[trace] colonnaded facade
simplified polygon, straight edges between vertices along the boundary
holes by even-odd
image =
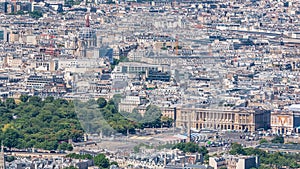
[[[243,130],[243,131],[247,130],[252,132],[260,128],[264,128],[265,129],[270,128],[270,110],[265,110],[261,107],[253,108],[244,107],[246,108],[224,109],[219,109],[197,108],[178,108],[176,112],[176,126],[180,127],[188,128],[190,123],[190,127],[198,130],[201,129],[210,129],[231,130]]]

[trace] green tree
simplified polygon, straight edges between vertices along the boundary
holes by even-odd
[[[193,153],[198,152],[203,154],[204,155],[208,154],[208,152],[207,148],[203,146],[199,147],[199,145],[195,143],[191,142],[187,142],[189,143],[179,143],[174,145],[173,148],[173,149],[177,149],[176,148],[181,150],[186,153],[187,152]]]
[[[284,143],[284,137],[280,136],[274,136],[276,137],[272,139],[271,142],[274,143]]]
[[[297,161],[299,157],[300,156],[296,155],[283,154],[279,152],[273,153],[271,154],[259,149],[250,147],[248,148],[243,148],[238,144],[234,143],[236,144],[232,146],[232,150],[234,150],[234,152],[243,152],[244,155],[258,155],[260,158],[261,163],[261,167],[258,168],[261,169],[269,169],[274,168],[276,169],[284,167],[293,168],[299,168],[300,166],[298,163],[297,165]],[[240,153],[235,153],[238,154],[242,154]]]
[[[161,115],[162,117],[161,110],[160,111],[159,107],[153,105],[149,105],[146,109],[146,111],[142,120],[141,121],[142,125],[143,123],[143,127],[160,127],[161,125]]]
[[[101,97],[97,99],[97,103],[99,107],[99,108],[103,108],[107,105],[107,101],[103,98]]]
[[[24,102],[24,103],[28,101],[29,97],[28,95],[24,95],[22,94],[19,99],[23,102]]]
[[[263,138],[263,140],[262,138],[259,142],[259,144],[269,143],[268,142],[267,140]]]
[[[70,154],[69,154],[65,157],[76,159],[93,159],[93,156],[89,154],[79,155],[81,154],[72,153]]]
[[[231,146],[231,150],[228,152],[232,155],[245,155],[245,151],[241,145],[237,143],[233,143]]]
[[[53,100],[55,100],[53,96],[49,96],[45,98],[44,102],[47,103],[51,103],[55,101]]]
[[[71,166],[70,167],[66,167],[63,169],[79,169],[77,167]]]
[[[37,95],[29,98],[26,104],[15,104],[13,99],[7,100],[6,105],[2,106],[0,101],[0,125],[2,129],[0,133],[1,139],[3,141],[4,145],[10,148],[29,148],[33,147],[51,150],[57,150],[59,141],[65,141],[69,139],[73,139],[73,141],[77,141],[82,140],[83,130],[76,116],[74,106],[64,99],[56,99],[49,97],[42,101]],[[61,145],[60,148],[69,150],[73,149],[71,145],[66,146]],[[14,114],[17,118],[13,118]],[[24,100],[27,98],[23,96]]]
[[[110,162],[109,161],[105,156],[104,154],[100,154],[96,156],[95,156],[93,160],[94,160],[94,164],[99,167],[102,168],[108,168],[110,166]]]
[[[24,15],[25,14],[24,11],[20,10],[21,11],[17,11],[16,14],[17,15]]]
[[[5,107],[5,103],[0,100],[0,107]]]
[[[42,100],[40,97],[36,96],[33,96],[29,98],[29,103],[35,106],[38,106],[39,107],[43,105],[41,104]]]
[[[191,142],[187,142],[189,143],[186,143],[184,148],[183,151],[185,152],[189,152],[193,153],[198,152],[199,148],[200,147],[196,144]]]
[[[140,146],[138,145],[134,146],[133,149],[134,153],[139,153],[140,149]]]
[[[47,150],[56,150],[58,147],[58,142],[56,141],[43,141],[45,142],[41,142],[40,144],[41,145],[36,148],[41,148]]]
[[[3,134],[2,138],[4,146],[5,146],[9,148],[15,147],[19,144],[19,140],[21,137],[21,136],[18,131],[12,128],[8,128]]]
[[[110,166],[116,165],[115,166],[119,167],[118,163],[115,161],[114,161],[110,163]]]
[[[173,119],[166,116],[162,116],[161,119],[162,126],[169,127],[171,127],[173,122]]]
[[[38,19],[42,17],[43,15],[44,14],[40,11],[34,10],[36,11],[30,12],[29,13],[30,17],[35,18],[33,19]]]
[[[270,169],[272,168],[266,165],[261,165],[261,167],[260,165],[258,169]]]
[[[208,151],[206,147],[205,146],[201,146],[201,148],[200,146],[198,152],[203,154],[204,155],[208,154]]]
[[[6,157],[5,161],[10,162],[14,161],[15,159],[15,157],[13,156],[6,156]]]
[[[69,104],[69,102],[65,99],[60,98],[53,100],[53,102],[57,107],[68,106]],[[52,99],[51,98],[50,96],[48,100]]]
[[[209,154],[205,154],[204,157],[204,162],[207,164],[209,161],[209,156],[210,158]]]
[[[14,99],[12,98],[7,98],[5,102],[7,108],[9,109],[13,109],[17,107],[17,106]]]
[[[73,146],[70,144],[68,144],[67,149],[68,151],[72,151],[73,150]]]
[[[136,108],[135,107],[131,113],[129,112],[121,112],[122,115],[128,119],[136,122],[140,122],[141,121],[143,117],[142,116]]]
[[[87,104],[91,109],[90,105],[91,106],[95,106],[97,105],[97,101],[94,99],[90,99],[86,102]],[[95,108],[96,108],[97,107],[95,107]]]
[[[0,107],[0,115],[3,121],[3,115],[8,114],[9,114],[9,110],[8,109],[4,107]]]
[[[72,145],[65,142],[62,143],[58,145],[58,150],[65,150],[72,151],[73,149]]]
[[[122,97],[122,95],[118,94],[113,95],[113,98],[110,100],[109,100],[108,104],[113,104],[118,111],[118,106],[121,101]]]

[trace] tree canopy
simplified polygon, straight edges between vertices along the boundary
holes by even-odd
[[[267,140],[263,138],[264,139],[262,139],[258,142],[261,144],[268,143],[268,141]]]
[[[243,148],[241,145],[237,143],[233,143],[229,152],[229,153],[233,155],[237,154],[244,155],[258,155],[260,159],[261,165],[262,163],[262,168],[266,169],[271,168],[279,169],[285,166],[287,166],[290,168],[298,168],[300,167],[299,163],[300,159],[298,155],[293,155],[285,154],[278,152],[272,154],[260,149],[249,147],[251,148]]]
[[[97,103],[99,107],[100,108],[104,108],[106,106],[107,102],[105,99],[100,97],[100,98],[97,99]]]
[[[77,167],[71,166],[70,167],[66,167],[63,169],[79,169]]]
[[[274,143],[282,143],[280,144],[284,143],[284,138],[281,136],[274,136],[276,137],[272,139],[271,142]]]
[[[68,154],[66,157],[76,159],[83,159],[81,160],[93,159],[93,156],[89,154],[84,154],[84,155],[73,153]]]
[[[202,153],[204,155],[208,154],[208,151],[206,147],[202,146],[201,147],[197,144],[192,142],[187,142],[189,143],[179,143],[174,145],[173,148],[173,149],[177,149],[176,148],[181,150],[186,153],[187,152],[194,153],[199,152],[197,153]]]
[[[245,154],[245,151],[241,145],[237,143],[233,143],[231,146],[231,150],[229,152],[230,154],[235,155],[241,155]]]
[[[95,156],[93,160],[94,160],[94,164],[100,168],[108,168],[110,166],[110,162],[109,161],[105,156],[104,154],[97,154],[99,155]]]
[[[121,133],[125,134],[130,133],[134,133],[136,128],[144,128],[146,127],[157,128],[164,126],[171,127],[173,120],[167,117],[162,117],[160,109],[157,106],[149,105],[143,117],[137,110],[126,115],[118,111],[118,104],[122,98],[118,95],[114,96],[111,100],[107,101],[102,98],[95,100],[92,99],[86,102],[76,101],[68,101],[64,99],[55,99],[52,97],[48,97],[42,100],[40,97],[34,96],[21,95],[18,104],[16,103],[14,99],[8,99],[2,103],[0,100],[0,126],[2,130],[0,132],[0,139],[3,140],[5,146],[12,148],[17,148],[24,149],[33,147],[48,150],[72,150],[72,146],[67,143],[70,139],[76,142],[83,140],[83,133],[101,133],[108,136],[117,133]]]
[[[136,128],[147,128],[145,127],[154,128],[158,128],[162,126],[168,127],[172,126],[173,120],[167,117],[162,117],[161,110],[156,106],[151,105],[147,107],[143,117],[135,108],[131,113],[125,112],[118,112],[118,104],[121,99],[121,95],[115,95],[111,100],[107,101],[102,98],[96,100],[89,100],[86,104],[79,101],[74,101],[76,112],[81,123],[85,131],[89,133],[101,133],[105,135],[109,136],[115,133],[121,133],[126,135],[128,133],[134,133]]]
[[[40,11],[35,10],[31,12],[29,12],[29,14],[32,18],[37,19],[41,18],[43,15],[44,14]]]
[[[13,99],[7,99],[4,103],[0,102],[0,128],[1,126],[0,138],[5,146],[9,148],[17,148],[22,149],[35,147],[47,150],[54,150],[58,149],[63,150],[71,150],[72,146],[66,142],[70,139],[77,141],[82,140],[83,130],[76,116],[74,109],[74,105],[63,99],[55,99],[47,98],[43,101],[38,97],[35,96],[31,97],[23,95],[20,98],[21,102],[17,105]]]
[[[80,155],[82,154],[70,153],[72,154],[68,154],[66,157],[70,158],[79,159],[87,159],[92,160],[94,161],[94,165],[99,167],[100,168],[109,168],[110,165],[118,165],[118,163],[114,162],[110,162],[108,158],[103,154],[99,154],[94,157],[92,155],[88,154]]]

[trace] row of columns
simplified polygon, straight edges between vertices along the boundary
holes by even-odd
[[[278,134],[286,134],[289,133],[287,132],[298,133],[298,130],[295,128],[280,126],[275,126],[277,127],[272,127],[272,132]]]
[[[217,129],[226,130],[230,129],[231,130],[243,130],[248,129],[248,131],[253,131],[255,130],[255,126],[253,120],[250,119],[254,117],[251,115],[245,114],[241,114],[230,112],[197,112],[194,111],[190,112],[182,112],[182,114],[181,119],[177,119],[180,124],[180,121],[185,122],[185,127],[188,127],[188,120],[190,115],[191,121],[191,127],[193,127],[197,129],[206,128]]]
[[[234,114],[229,112],[228,113],[220,112],[192,112],[191,114],[194,120],[195,118],[197,122],[199,120],[200,120],[204,121],[202,120],[212,120],[216,121],[214,120],[226,121],[230,121],[234,120]],[[188,112],[187,115],[189,114]]]

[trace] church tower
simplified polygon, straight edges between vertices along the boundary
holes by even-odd
[[[0,160],[0,169],[5,169],[6,168],[5,165],[5,161],[4,148],[3,143],[1,146]]]

